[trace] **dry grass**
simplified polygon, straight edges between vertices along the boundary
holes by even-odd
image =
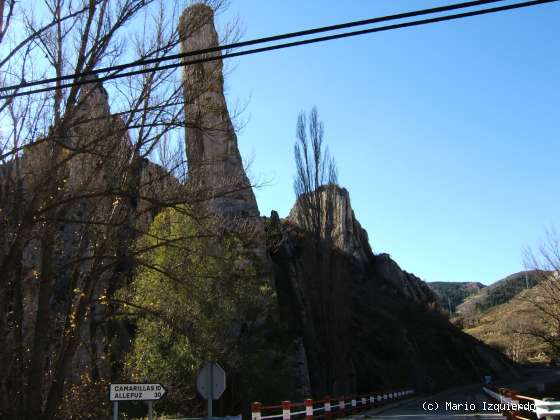
[[[508,302],[494,307],[482,313],[473,314],[466,318],[455,321],[462,323],[465,332],[501,351],[514,361],[523,363],[530,362],[535,363],[550,362],[545,354],[546,346],[527,333],[536,327],[542,327],[541,315],[531,302],[536,299],[543,290],[539,285],[523,292]]]

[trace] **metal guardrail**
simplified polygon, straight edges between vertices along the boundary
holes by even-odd
[[[518,391],[505,388],[500,388],[487,385],[483,387],[483,392],[495,401],[500,403],[500,406],[504,408],[502,413],[506,418],[511,419],[530,420],[533,418],[560,419],[560,401],[543,400],[528,396],[521,395]]]
[[[258,402],[254,402],[251,407],[252,413],[252,420],[280,419],[287,420],[305,417],[308,420],[315,418],[322,418],[331,419],[337,417],[341,417],[371,408],[381,406],[391,402],[401,400],[415,393],[414,389],[384,393],[372,393],[349,396],[341,396],[336,398],[332,398],[328,396],[321,400],[317,400],[307,399],[303,402],[298,402],[284,401],[280,404],[276,405],[265,406]]]

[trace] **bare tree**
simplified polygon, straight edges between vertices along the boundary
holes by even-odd
[[[330,393],[334,390],[334,367],[335,361],[328,344],[333,340],[330,323],[324,321],[330,318],[329,314],[334,300],[330,271],[331,253],[333,252],[334,208],[338,193],[337,186],[337,171],[335,163],[324,143],[324,127],[318,116],[317,110],[314,106],[308,116],[305,112],[299,113],[296,128],[296,142],[294,148],[294,154],[296,165],[296,174],[294,180],[294,188],[297,198],[297,203],[289,217],[308,234],[309,246],[305,248],[310,251],[307,257],[308,265],[304,268],[307,287],[313,291],[312,295],[317,297],[314,307],[315,309],[309,316],[309,329],[305,334],[307,348],[311,349],[308,353],[308,361],[310,365],[310,378],[313,385],[323,387],[321,392]]]
[[[329,186],[337,185],[337,171],[335,163],[329,152],[328,147],[324,145],[324,127],[318,116],[317,108],[313,107],[308,117],[303,110],[298,116],[296,131],[297,139],[294,148],[294,153],[296,165],[296,175],[294,181],[294,190],[296,194],[300,211],[296,216],[300,225],[314,234],[316,238],[328,239],[331,232],[329,228],[332,224],[332,199]]]
[[[532,338],[522,332],[527,330],[527,323],[519,319],[515,318],[510,320],[506,323],[508,330],[512,333],[506,345],[505,354],[512,360],[517,363],[527,362],[527,357],[529,352],[527,347],[532,344],[530,339]]]
[[[1,30],[0,86],[14,86],[31,80],[76,73],[70,87],[58,78],[53,91],[18,97],[7,97],[0,105],[0,118],[4,128],[0,136],[0,364],[3,370],[0,380],[0,414],[6,418],[31,419],[54,419],[60,407],[66,387],[86,372],[95,380],[101,381],[112,376],[114,366],[112,338],[118,333],[119,325],[111,321],[118,308],[113,292],[128,281],[143,252],[133,247],[134,238],[147,233],[150,220],[161,209],[197,200],[189,195],[180,179],[186,173],[183,149],[170,146],[172,139],[184,130],[184,99],[180,77],[170,69],[109,81],[103,87],[95,76],[79,76],[101,67],[123,61],[159,58],[175,50],[180,40],[176,25],[183,3],[152,0],[45,0],[26,4],[5,1]],[[214,10],[225,7],[223,0],[209,1]],[[164,167],[149,163],[149,157],[158,157]],[[198,87],[203,93],[207,88],[202,80]]]
[[[0,0],[0,45],[10,25],[13,16],[16,0]]]
[[[533,274],[537,284],[534,288],[533,293],[528,293],[521,297],[535,308],[539,316],[532,325],[519,332],[532,337],[547,347],[546,353],[551,362],[556,364],[560,362],[560,235],[555,229],[551,229],[546,232],[545,239],[537,250],[526,250],[525,264],[528,269],[534,270]]]

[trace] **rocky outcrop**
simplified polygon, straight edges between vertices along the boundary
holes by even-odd
[[[323,240],[329,240],[337,250],[352,256],[357,259],[365,262],[372,254],[367,232],[361,226],[357,220],[352,209],[349,194],[347,190],[334,185],[320,187],[319,191],[323,220],[322,224],[323,228],[320,233]],[[305,228],[306,213],[310,211],[305,208],[304,201],[300,196],[286,220],[302,228]]]
[[[372,267],[375,271],[377,276],[391,288],[417,303],[428,304],[434,304],[438,301],[438,297],[426,283],[416,276],[401,269],[397,263],[387,254],[374,255],[371,248],[367,231],[363,229],[356,217],[352,208],[349,192],[344,188],[334,185],[329,185],[319,188],[323,222],[320,236],[323,240],[331,244],[336,251],[353,258],[358,266],[365,270],[365,267]],[[300,197],[291,210],[286,222],[305,230],[306,210],[304,202]]]
[[[298,201],[286,220],[281,220],[274,212],[269,220],[261,219],[249,180],[245,173],[223,91],[222,62],[217,51],[200,55],[217,58],[212,61],[185,66],[183,75],[186,121],[186,147],[189,169],[187,186],[182,185],[161,167],[138,157],[121,120],[111,115],[106,91],[94,81],[81,102],[77,117],[102,119],[81,125],[73,131],[68,149],[79,147],[84,156],[71,160],[59,189],[70,194],[110,191],[115,187],[125,187],[128,194],[78,199],[58,214],[61,223],[55,223],[53,271],[58,273],[51,301],[55,320],[47,325],[53,332],[48,338],[51,346],[47,355],[51,364],[58,350],[57,343],[69,303],[80,296],[80,288],[87,283],[98,242],[111,236],[117,251],[98,258],[98,267],[106,267],[92,294],[87,320],[80,331],[81,347],[75,354],[72,365],[75,381],[81,373],[95,371],[97,376],[107,376],[111,367],[104,356],[111,352],[118,365],[128,342],[127,331],[122,324],[109,322],[104,298],[122,284],[135,268],[128,252],[137,235],[146,230],[154,216],[166,202],[194,201],[201,204],[214,215],[238,222],[235,227],[249,228],[258,234],[249,249],[262,264],[262,274],[272,280],[277,299],[266,313],[252,314],[252,323],[260,328],[258,334],[243,333],[248,357],[256,360],[250,368],[258,373],[254,381],[242,376],[244,372],[234,372],[235,383],[248,389],[244,408],[250,400],[273,401],[355,393],[390,387],[414,386],[419,390],[428,390],[479,379],[482,375],[508,369],[508,362],[500,355],[453,327],[438,310],[435,295],[418,277],[404,271],[386,254],[373,255],[366,232],[355,217],[347,190],[331,185],[318,190],[326,209],[318,239],[306,231],[301,221],[306,211]],[[200,3],[185,10],[180,23],[181,47],[183,52],[216,47],[218,43],[211,9]],[[36,268],[43,255],[37,242],[30,239],[23,252],[25,306],[24,347],[29,348],[37,313],[39,278]],[[35,170],[45,164],[46,148],[34,147],[23,154],[24,190],[31,191],[44,172]],[[15,169],[13,164],[0,168],[3,177],[8,177]],[[86,262],[68,267],[68,263],[83,256]],[[0,182],[0,193],[4,195],[7,188]],[[89,142],[92,137],[105,141]],[[108,220],[117,224],[106,227]],[[84,220],[97,222],[86,225]]]
[[[270,280],[270,262],[266,253],[264,227],[250,181],[246,174],[238,147],[237,137],[228,109],[224,93],[223,65],[220,50],[202,54],[186,56],[184,62],[195,61],[202,58],[212,58],[211,61],[186,65],[183,69],[183,86],[185,102],[185,136],[188,167],[187,187],[189,192],[190,202],[194,202],[198,211],[209,216],[213,226],[233,232],[243,241],[243,251],[256,269],[260,277]],[[185,9],[180,19],[179,26],[182,54],[201,50],[216,49],[219,45],[218,35],[214,25],[214,14],[211,7],[202,3],[197,3]]]
[[[185,61],[190,61],[208,57],[217,58],[212,61],[183,66],[183,77],[186,123],[185,137],[189,170],[188,181],[191,193],[199,197],[213,213],[221,214],[240,215],[247,218],[259,216],[258,207],[237,146],[237,137],[228,110],[224,93],[223,64],[219,57],[222,53],[218,51],[198,55],[188,56]],[[181,38],[181,53],[188,53],[196,50],[216,48],[219,44],[217,33],[214,26],[213,11],[209,6],[199,3],[186,9],[180,18],[179,30]]]
[[[302,384],[308,377],[312,395],[318,397],[402,386],[412,386],[421,391],[431,391],[445,387],[479,380],[485,374],[510,373],[511,365],[505,357],[455,328],[440,311],[437,296],[421,279],[403,270],[386,254],[374,255],[367,240],[367,234],[357,221],[351,206],[348,191],[335,185],[321,188],[320,193],[333,199],[332,214],[322,220],[333,220],[332,226],[321,228],[321,242],[316,244],[316,236],[302,228],[300,202],[296,203],[287,219],[281,221],[274,212],[267,223],[268,246],[274,265],[274,277],[282,318],[294,335],[304,343],[308,371],[295,370],[293,374],[300,375]]]
[[[179,202],[184,196],[184,186],[159,165],[138,156],[133,159],[135,151],[121,117],[111,115],[107,93],[100,83],[93,79],[90,84],[83,86],[67,137],[41,139],[37,144],[27,147],[16,165],[14,160],[0,167],[0,194],[20,198],[18,205],[20,209],[33,208],[32,200],[44,200],[43,195],[51,194],[54,201],[53,210],[45,213],[48,230],[40,223],[33,224],[24,238],[26,244],[21,251],[21,270],[23,343],[26,348],[31,348],[39,320],[43,319],[46,333],[44,359],[48,370],[56,361],[56,356],[61,350],[60,346],[64,328],[68,328],[68,306],[75,302],[82,291],[92,288],[91,299],[79,333],[80,343],[73,355],[69,373],[71,381],[80,382],[85,374],[98,378],[110,378],[112,371],[111,363],[118,359],[129,343],[128,333],[121,323],[109,320],[109,307],[105,300],[117,289],[125,285],[134,268],[130,254],[135,239],[148,228],[155,215],[167,202]],[[50,297],[42,308],[40,302],[41,272],[46,266],[49,270],[48,283],[51,288]],[[97,277],[92,268],[96,257],[98,265],[110,267]],[[60,142],[60,154],[53,159],[53,143]],[[49,166],[54,159],[59,159],[60,164]],[[1,202],[9,203],[10,199],[3,196]],[[4,224],[9,232],[11,220]],[[12,187],[18,184],[21,188],[20,192]],[[8,233],[0,242],[9,237]]]
[[[438,305],[440,300],[436,293],[426,283],[416,276],[401,269],[399,265],[387,254],[374,255],[373,261],[376,273],[381,278],[389,284],[391,288],[400,292],[407,298],[421,304],[432,304],[434,307]]]

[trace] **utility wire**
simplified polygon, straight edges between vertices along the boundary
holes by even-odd
[[[157,58],[136,60],[137,61],[97,69],[85,72],[70,74],[62,76],[32,81],[28,81],[15,85],[0,88],[0,92],[14,90],[44,84],[58,82],[71,79],[115,71],[120,71],[125,69],[142,65],[156,64],[165,61],[174,60],[198,55],[227,50],[303,36],[360,26],[413,17],[471,7],[504,1],[505,0],[477,0],[415,11],[396,14],[374,18],[334,25],[260,38],[204,49],[183,53],[175,54]]]
[[[123,73],[117,73],[97,78],[95,82],[99,83],[107,80],[111,80],[125,77],[170,69],[178,67],[236,57],[304,45],[361,35],[429,24],[500,12],[528,7],[560,1],[558,0],[533,0],[519,3],[442,16],[383,26],[355,31],[280,44],[220,55],[208,57],[144,69],[135,70]],[[50,87],[19,92],[0,96],[0,100],[20,96],[46,92],[54,90],[93,83],[91,80],[86,80],[82,79],[73,82]],[[187,54],[192,55],[196,55],[203,54],[205,50],[198,50]],[[157,59],[152,59],[157,63],[164,61],[164,57]],[[212,51],[217,51],[222,47],[218,47]]]

